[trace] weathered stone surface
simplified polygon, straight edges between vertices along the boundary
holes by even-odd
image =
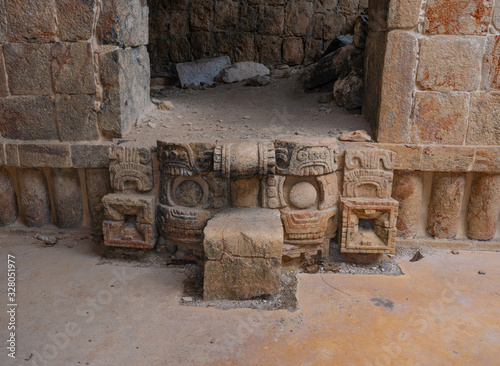
[[[500,147],[496,146],[489,147],[477,147],[476,150],[473,169],[474,171],[483,172],[496,172],[500,171]]]
[[[466,142],[467,145],[500,145],[500,92],[493,92],[489,93],[473,93],[471,97],[470,113],[468,121],[467,139]]]
[[[233,177],[250,178],[256,175],[263,175],[274,174],[276,165],[275,150],[272,142],[266,141],[239,140],[232,142],[226,142],[215,147],[213,154],[213,159],[214,163],[213,168],[217,175],[225,177]]]
[[[414,143],[431,143],[455,145],[462,145],[465,139],[469,109],[469,94],[453,92],[448,93],[426,92],[416,92],[415,97],[414,108],[411,119],[411,141]]]
[[[335,51],[352,43],[353,43],[353,35],[348,34],[348,35],[339,36],[332,40],[322,56],[322,58]]]
[[[231,203],[233,207],[240,208],[254,208],[259,207],[259,194],[260,186],[259,177],[254,178],[240,179],[231,179]]]
[[[426,38],[421,41],[420,59],[417,74],[417,84],[421,89],[445,92],[448,91],[474,91],[478,89],[481,83],[481,68],[482,60],[485,50],[485,37],[465,37],[437,36],[435,37]]]
[[[427,227],[429,234],[438,238],[454,238],[458,230],[459,217],[464,193],[465,183],[465,175],[454,173],[436,173],[433,180],[432,190],[428,216]]]
[[[47,95],[52,93],[52,84],[49,55],[50,51],[50,46],[46,44],[12,43],[3,45],[5,64],[8,76],[10,90],[13,95]]]
[[[191,176],[199,173],[213,171],[213,152],[215,147],[215,143],[190,143],[179,141],[158,141],[158,159],[160,162],[160,170],[163,172],[173,176]]]
[[[474,0],[458,1],[436,0],[428,0],[426,14],[424,25],[424,32],[430,34],[486,34],[491,17],[493,4],[493,0]]]
[[[346,20],[345,16],[334,11],[332,11],[325,14],[323,20],[323,38],[327,40],[333,39],[343,33],[342,31],[346,24]]]
[[[277,36],[281,36],[284,31],[284,24],[285,16],[283,7],[271,6],[264,5],[259,8],[259,14],[258,33],[264,35]]]
[[[21,166],[32,167],[72,167],[69,145],[66,144],[48,143],[28,144],[19,144],[18,147],[19,160]]]
[[[341,253],[395,253],[395,247],[397,232],[396,225],[396,221],[398,214],[398,202],[391,198],[381,199],[359,198],[341,198],[342,212],[342,231],[340,235],[340,249]]]
[[[5,1],[1,0],[0,3],[0,43],[4,44],[7,31],[7,17],[5,5]]]
[[[195,62],[181,63],[177,64],[176,67],[179,77],[180,82],[182,86],[193,84],[193,83],[198,85],[204,83],[211,85],[214,83],[214,78],[224,69],[231,66],[231,62],[228,56],[218,57],[218,58],[194,61]]]
[[[18,169],[17,173],[19,188],[19,192],[21,199],[21,204],[24,222],[29,227],[42,227],[50,222],[51,215],[49,195],[45,176],[42,170],[38,169]]]
[[[391,0],[388,8],[387,27],[390,29],[412,28],[417,26],[420,13],[421,4],[421,0]]]
[[[5,8],[7,16],[7,37],[10,42],[18,42],[22,41],[35,42],[49,42],[53,41],[55,37],[56,29],[54,9],[54,5],[52,0],[27,1],[23,0],[9,0],[5,2]]]
[[[212,40],[212,34],[207,31],[201,31],[199,32],[193,32],[190,37],[191,41],[191,51],[193,59],[201,59],[207,58],[212,56],[212,50],[211,46],[213,41]]]
[[[62,41],[74,41],[89,40],[92,35],[92,30],[94,15],[94,10],[95,0],[55,0],[59,34]]]
[[[499,1],[495,1],[493,18],[492,21],[493,25],[498,29],[496,30],[500,30],[500,3]]]
[[[156,196],[132,194],[108,194],[101,199],[105,209],[106,219],[114,221],[120,221],[124,220],[129,216],[135,216],[135,221],[138,223],[152,224],[155,222],[156,214]]]
[[[335,216],[337,212],[337,207],[331,207],[323,210],[319,210],[314,207],[307,209],[284,209],[281,211],[284,231],[284,241],[286,244],[299,245],[309,245],[314,246],[321,245],[325,239],[333,237],[337,226],[331,226],[335,220]]]
[[[286,15],[286,34],[294,36],[307,36],[309,28],[310,20],[313,16],[313,2],[287,2],[285,9]]]
[[[153,249],[157,241],[157,232],[155,224],[145,224],[137,223],[132,220],[126,221],[109,221],[107,220],[103,222],[103,228],[104,244],[107,246],[121,247],[143,249]]]
[[[235,1],[216,0],[214,6],[214,24],[216,28],[223,29],[233,28],[237,27],[239,10],[239,3]]]
[[[270,74],[270,70],[262,64],[253,62],[247,62],[238,62],[231,66],[224,68],[218,76],[222,81],[226,83],[230,83],[237,82],[245,80],[258,76],[265,76]]]
[[[19,155],[18,146],[20,145],[17,143],[7,143],[9,142],[5,143],[5,165],[8,166],[20,166]]]
[[[103,2],[100,17],[97,26],[97,35],[102,44],[112,44],[124,47],[146,45],[148,42],[148,30],[149,12],[147,2],[142,0],[109,0]]]
[[[263,177],[261,183],[261,203],[263,208],[269,208],[273,209],[278,208],[283,208],[287,206],[284,196],[284,183],[286,178],[283,176],[274,175],[270,175],[267,177]]]
[[[317,176],[331,173],[337,170],[337,141],[335,138],[315,137],[305,137],[299,138],[285,137],[275,140],[276,160],[276,173],[280,175],[288,175],[307,176],[312,175]]]
[[[419,145],[393,144],[378,144],[377,146],[383,149],[394,151],[396,153],[395,168],[397,170],[409,170],[411,171],[420,170],[422,158],[423,146]]]
[[[190,26],[193,31],[209,31],[211,23],[213,16],[213,6],[212,2],[206,1],[199,2],[194,2],[192,5],[190,19]]]
[[[0,98],[0,132],[3,137],[12,139],[31,140],[54,140],[58,139],[57,125],[55,121],[54,104],[53,97],[37,96],[26,97]]]
[[[17,220],[18,214],[16,195],[11,175],[4,167],[0,167],[0,202],[3,202],[0,206],[0,227],[8,226],[12,224]]]
[[[205,265],[204,286],[204,300],[227,299],[240,300],[268,294],[272,295],[278,293],[280,288],[281,260],[283,241],[283,231],[279,211],[264,209],[229,209],[221,212],[209,221],[204,231],[204,249],[208,260]]]
[[[102,144],[91,144],[86,143],[82,144],[71,144],[71,150],[72,166],[75,168],[108,168],[109,164],[110,145]]]
[[[423,150],[421,168],[424,171],[437,171],[444,172],[448,171],[459,172],[466,172],[471,170],[474,161],[475,149],[472,147],[446,146],[426,146]]]
[[[4,45],[0,44],[0,98],[5,97],[9,95],[9,92],[7,80],[7,74],[6,72],[4,59],[3,52],[3,46]]]
[[[354,28],[353,41],[354,45],[358,48],[363,49],[366,47],[366,42],[369,29],[368,28],[368,18],[365,14],[365,16],[358,16],[356,20]]]
[[[51,180],[53,199],[56,218],[56,225],[61,228],[77,228],[82,226],[83,220],[83,206],[79,175],[77,169],[51,169]]]
[[[124,49],[118,49],[100,54],[99,58],[100,66],[100,75],[103,86],[103,100],[100,105],[98,113],[99,125],[104,132],[111,136],[122,136],[127,133],[150,107],[150,69],[149,58],[146,47],[141,47]]]
[[[339,141],[362,142],[368,142],[372,140],[371,136],[368,134],[366,130],[355,130],[357,131],[346,132],[339,136]]]
[[[358,70],[363,68],[364,60],[363,62],[364,56],[362,51],[351,44],[341,48],[320,60],[312,74],[305,80],[305,88],[314,88],[335,80],[344,75],[347,75],[353,69]]]
[[[58,126],[59,136],[62,141],[91,141],[99,139],[99,135],[97,121],[97,113],[95,109],[95,99],[93,95],[82,94],[78,95],[64,95],[58,94],[55,99],[56,117]]]
[[[365,91],[363,97],[363,101],[362,112],[365,118],[371,125],[376,137],[378,132],[379,125],[379,112],[381,105],[382,82],[386,51],[387,39],[387,32],[369,32],[367,39],[367,45],[365,51],[365,62],[364,85]],[[408,92],[403,94],[403,100],[411,98],[411,94]],[[389,109],[387,112],[395,114],[394,110]],[[411,109],[405,105],[405,110],[411,111]],[[385,122],[380,123],[382,127]],[[372,24],[371,17],[369,24]],[[416,65],[416,55],[414,64]],[[394,121],[393,117],[390,121]],[[401,95],[398,96],[401,100]],[[380,128],[383,132],[383,127]],[[380,138],[379,142],[383,141]],[[407,116],[409,117],[410,111]]]
[[[477,174],[473,182],[471,194],[468,206],[467,217],[466,221],[467,225],[466,229],[467,235],[470,239],[483,240],[490,240],[494,238],[497,230],[497,224],[500,212],[500,175],[496,174]]]
[[[95,92],[95,88],[92,51],[90,43],[56,43],[51,46],[50,52],[53,82],[56,93],[71,94],[91,94]]]
[[[86,169],[85,172],[86,186],[89,210],[91,220],[92,228],[97,229],[102,229],[102,222],[105,218],[104,209],[102,202],[102,198],[112,191],[111,187],[108,169]]]
[[[283,45],[283,62],[290,65],[298,65],[302,64],[304,57],[304,44],[302,38],[296,37],[291,37],[284,40]]]
[[[395,153],[391,151],[378,149],[365,149],[353,150],[355,149],[346,151],[345,158],[344,174],[343,195],[345,197],[389,198],[391,197],[393,177],[393,171],[395,163]]]
[[[486,49],[485,56],[483,60],[482,81],[482,90],[500,90],[500,34],[495,36],[487,36]],[[500,14],[500,8],[499,11]]]
[[[282,60],[282,44],[283,42],[281,38],[276,36],[267,36],[261,38],[261,42],[260,46],[261,48],[261,52],[260,61],[265,64],[271,64],[280,63]]]
[[[378,142],[396,142],[400,143],[409,142],[409,124],[413,99],[414,82],[413,80],[417,64],[417,58],[418,42],[415,36],[409,32],[401,31],[390,31],[387,36],[387,45],[383,70],[383,76],[381,81],[379,114],[376,134]],[[368,76],[367,83],[376,82],[376,77]],[[380,51],[376,51],[375,57],[384,57]],[[375,86],[367,87],[366,94]],[[376,71],[369,68],[364,73]],[[367,58],[366,62],[369,66],[370,58]]]
[[[350,110],[362,107],[364,87],[363,76],[358,75],[356,72],[352,71],[346,77],[340,78],[335,82],[333,92],[336,104],[340,107],[343,107]]]
[[[111,148],[109,159],[110,163],[109,167],[111,184],[114,190],[120,192],[147,192],[153,190],[153,171],[151,155],[151,150],[147,148],[133,147],[117,146]]]
[[[398,232],[398,236],[407,237],[415,237],[417,234],[418,224],[420,213],[419,209],[423,198],[423,183],[422,174],[418,172],[414,172],[396,171],[394,177],[393,190],[392,197],[399,202],[399,208],[398,217],[396,225]]]

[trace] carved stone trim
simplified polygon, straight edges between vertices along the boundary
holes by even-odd
[[[110,149],[110,176],[112,188],[116,191],[122,192],[125,191],[132,191],[136,190],[142,192],[146,192],[153,189],[153,173],[150,149],[144,148],[117,146]]]
[[[106,217],[108,220],[119,221],[125,220],[125,216],[136,216],[136,221],[139,223],[153,224],[156,216],[156,203],[157,199],[156,196],[146,196],[126,194],[109,194],[104,196],[102,200],[106,213]]]

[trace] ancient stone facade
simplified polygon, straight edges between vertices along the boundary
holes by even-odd
[[[222,55],[230,55],[232,62],[247,61],[255,61],[271,66],[283,64],[296,65],[312,62],[319,51],[324,51],[335,37],[352,32],[356,17],[365,12],[368,7],[368,0],[312,1],[301,0],[297,1],[286,0],[272,1],[238,0],[177,1],[151,0],[150,5],[151,10],[150,23],[150,43],[148,47],[151,56],[153,73],[159,75],[171,73],[171,64]]]

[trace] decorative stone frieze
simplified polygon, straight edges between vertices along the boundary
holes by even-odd
[[[103,226],[104,242],[106,246],[110,246],[143,249],[151,249],[155,246],[157,239],[157,232],[155,224],[144,224],[136,222],[133,220],[121,221],[113,221],[107,220],[103,222]]]
[[[125,220],[127,216],[134,216],[137,223],[153,224],[155,222],[156,214],[156,196],[151,196],[127,194],[110,194],[103,197],[103,203],[105,210],[107,220],[120,221]]]
[[[345,157],[344,180],[343,197],[368,197],[387,198],[391,197],[393,177],[393,171],[395,163],[395,153],[387,150],[373,149],[368,149],[364,150],[359,150],[347,151]]]
[[[284,196],[284,190],[283,186],[286,178],[284,176],[274,175],[270,175],[263,178],[261,182],[261,199],[263,208],[271,208],[269,209],[283,208],[287,206]]]
[[[160,168],[161,172],[173,176],[190,176],[201,173],[210,172],[213,168],[213,152],[216,145],[209,143],[182,143],[158,141],[158,158],[160,162]]]
[[[359,198],[341,198],[342,212],[342,231],[340,237],[341,253],[394,253],[397,233],[396,224],[399,203],[395,200],[390,198],[381,199]]]
[[[110,156],[110,175],[112,188],[116,191],[124,192],[136,191],[147,192],[153,189],[153,173],[151,155],[151,149],[135,147],[126,147],[119,146],[111,148]]]

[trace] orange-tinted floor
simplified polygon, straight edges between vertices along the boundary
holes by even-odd
[[[32,237],[0,236],[1,273],[6,273],[7,254],[15,255],[18,268],[16,360],[9,359],[5,347],[0,352],[0,365],[320,365],[500,365],[500,252],[460,252],[457,256],[445,251],[424,252],[425,258],[418,262],[409,263],[410,256],[397,256],[405,275],[397,277],[375,275],[299,274],[298,289],[299,310],[293,312],[283,310],[266,312],[249,309],[222,310],[180,305],[184,274],[182,268],[136,267],[134,263],[98,264],[101,249],[81,235],[61,240],[55,247],[43,247]],[[3,337],[7,335],[7,312],[1,311],[0,321]],[[3,279],[4,285],[0,294],[3,304],[8,302]]]

